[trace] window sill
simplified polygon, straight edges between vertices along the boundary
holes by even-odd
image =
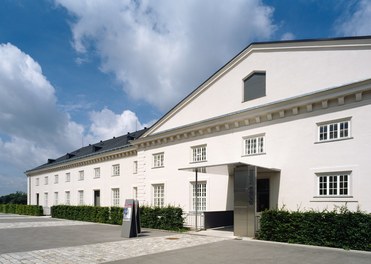
[[[355,200],[353,196],[314,196],[312,200],[309,201],[312,202],[357,202],[359,201]]]
[[[164,166],[160,166],[156,167],[152,167],[152,169],[155,169],[164,168]],[[138,173],[133,173],[136,174]]]
[[[319,141],[314,142],[314,144],[319,144],[333,142],[348,140],[355,139],[352,137],[346,137],[348,138],[333,139],[329,140]]]
[[[243,154],[242,157],[248,157],[255,156],[266,155],[266,152],[262,152],[264,153],[249,154]]]
[[[204,163],[208,161],[206,160],[202,160],[204,161],[191,161],[190,164]]]
[[[110,177],[117,177],[121,175],[119,175],[113,175]]]

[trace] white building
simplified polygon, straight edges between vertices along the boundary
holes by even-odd
[[[371,36],[338,39],[252,43],[208,79],[150,128],[83,148],[63,157],[26,172],[28,179],[28,198],[30,204],[40,204],[47,208],[55,204],[123,205],[125,199],[135,197],[143,204],[162,206],[168,204],[182,207],[187,214],[187,222],[193,225],[196,200],[195,183],[197,173],[197,211],[205,213],[198,217],[198,224],[207,227],[234,223],[234,230],[237,235],[252,236],[257,226],[256,218],[263,209],[284,207],[291,210],[329,209],[346,204],[350,210],[360,209],[371,213],[371,197],[368,192],[371,185],[371,139]]]

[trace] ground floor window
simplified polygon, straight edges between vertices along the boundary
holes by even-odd
[[[200,211],[206,211],[207,194],[206,189],[207,191],[206,185],[207,187],[206,182],[200,182],[197,184],[197,188],[196,187],[196,185],[193,181],[192,186],[192,210],[195,211],[196,209],[196,200],[197,202],[197,210]],[[196,199],[196,189],[197,189],[197,200]]]
[[[116,189],[112,189],[112,206],[120,206],[120,192],[119,188],[114,188]]]
[[[318,195],[321,196],[345,196],[350,194],[350,174],[348,173],[342,173],[338,174],[324,175],[319,175],[318,178]]]
[[[54,205],[58,205],[58,200],[59,196],[58,198],[58,192],[55,192],[54,195]]]
[[[81,190],[79,192],[78,190],[79,201],[79,205],[84,205],[84,192],[85,191]]]
[[[48,207],[48,193],[44,193],[44,206],[47,207]]]
[[[65,194],[65,203],[66,205],[70,205],[70,191],[66,191]]]
[[[163,207],[164,205],[164,184],[157,184],[153,185],[153,202],[154,206],[159,207]]]

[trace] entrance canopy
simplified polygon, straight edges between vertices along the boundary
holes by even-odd
[[[257,167],[258,172],[280,172],[280,169],[263,167],[252,164],[241,162],[231,162],[231,163],[211,164],[207,164],[203,165],[202,163],[192,164],[188,167],[180,168],[178,170],[194,172],[201,172],[205,169],[207,173],[207,169],[213,169],[213,174],[223,174],[225,173],[221,173],[222,171],[221,169],[219,173],[218,172],[217,168],[222,168],[227,166],[228,167],[228,171],[232,171],[234,168],[242,166],[253,166]]]

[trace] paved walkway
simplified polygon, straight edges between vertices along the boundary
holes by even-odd
[[[294,263],[310,264],[321,263],[327,263],[346,264],[350,263],[365,264],[371,264],[371,253],[314,247],[300,246],[249,240],[236,240],[231,233],[211,230],[189,234],[183,234],[144,229],[140,237],[128,239],[120,237],[121,226],[119,226],[55,219],[47,217],[34,217],[0,214],[0,264],[17,263],[114,263],[160,263],[164,264],[185,263],[213,264],[220,263],[252,263],[256,264],[277,263],[287,264]]]

